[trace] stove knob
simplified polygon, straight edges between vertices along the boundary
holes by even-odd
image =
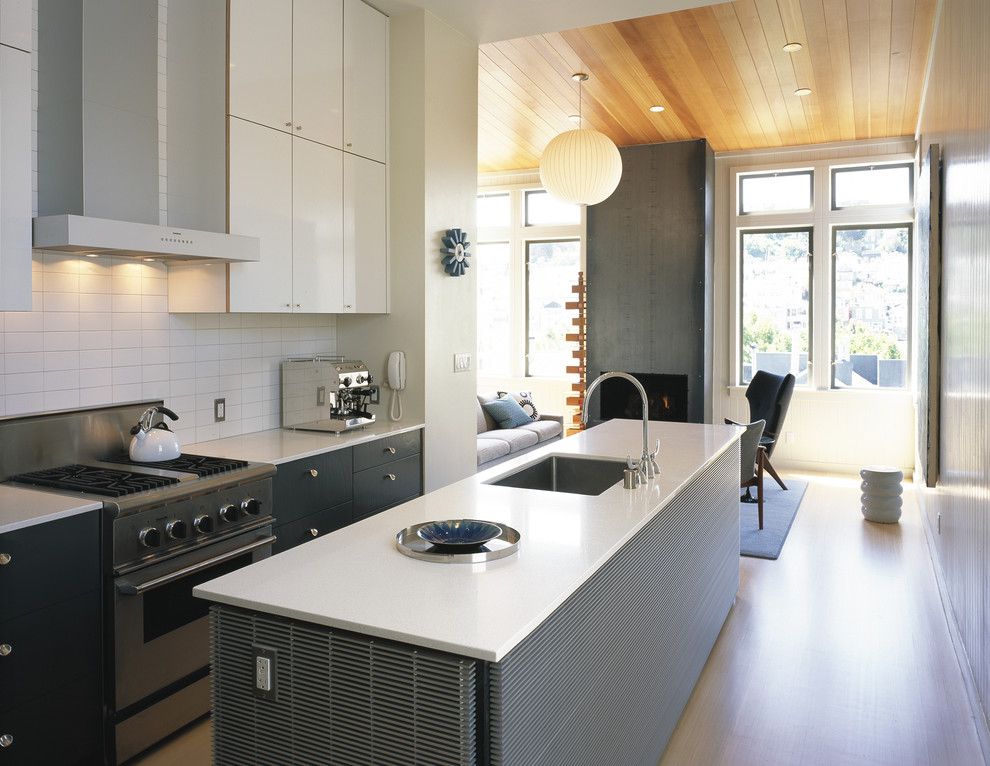
[[[342,382],[343,382],[344,387],[348,387],[350,386],[352,381],[350,377],[344,377]]]
[[[139,536],[139,542],[144,546],[150,548],[158,547],[161,543],[161,535],[159,530],[153,526],[140,531]]]
[[[252,515],[259,515],[261,508],[261,502],[254,498],[246,498],[241,504],[241,510]]]
[[[361,375],[357,375],[359,376],[356,376],[355,381],[358,385],[365,382],[365,376]]]
[[[195,518],[193,522],[194,529],[203,534],[207,534],[213,531],[214,526],[212,518],[208,515],[204,514]]]
[[[229,522],[235,522],[239,517],[239,510],[234,504],[230,504],[221,507],[219,511],[219,515],[222,521]]]
[[[186,538],[187,534],[187,526],[185,522],[181,520],[174,520],[166,523],[166,532],[170,538],[177,540]]]

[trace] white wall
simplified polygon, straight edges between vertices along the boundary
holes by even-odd
[[[457,279],[445,275],[440,262],[440,239],[446,229],[460,226],[474,243],[477,180],[477,44],[427,12],[416,10],[390,17],[390,179],[391,313],[386,316],[338,316],[339,344],[343,352],[363,358],[383,377],[388,351],[400,349],[407,352],[409,379],[404,395],[404,420],[425,421],[424,485],[427,492],[469,475],[476,469],[475,373],[453,373],[453,355],[458,352],[475,353],[476,316],[475,271]],[[385,388],[377,416],[386,417],[390,392]]]
[[[150,399],[162,399],[181,416],[175,427],[184,441],[193,442],[278,427],[280,417],[279,364],[283,357],[336,351],[335,317],[327,315],[232,314],[168,315],[166,306],[167,272],[164,264],[105,257],[94,258],[36,251],[33,260],[33,311],[0,313],[0,416]],[[226,421],[218,424],[213,421],[213,400],[226,397]]]
[[[911,391],[820,391],[796,389],[784,425],[784,438],[774,452],[774,466],[811,470],[853,472],[867,464],[890,464],[912,471],[914,463],[914,407]],[[734,239],[730,218],[731,168],[772,163],[807,162],[824,159],[839,159],[915,152],[913,139],[887,139],[882,140],[720,154],[716,156],[715,197],[714,353],[713,422],[720,422],[725,418],[748,420],[748,410],[743,387],[734,386],[730,349],[730,312],[735,310],[730,277],[735,266]]]

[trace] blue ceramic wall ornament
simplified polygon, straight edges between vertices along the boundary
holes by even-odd
[[[468,251],[469,243],[465,232],[459,228],[448,229],[442,239],[443,246],[441,249],[443,266],[447,274],[454,277],[464,275],[469,265],[468,259],[469,255]]]

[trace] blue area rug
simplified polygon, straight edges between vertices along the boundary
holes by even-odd
[[[807,482],[785,479],[789,489],[785,492],[773,481],[772,477],[765,477],[764,528],[758,530],[758,505],[740,502],[740,552],[742,556],[770,559],[778,559],[807,487]]]

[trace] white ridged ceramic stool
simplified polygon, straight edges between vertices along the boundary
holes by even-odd
[[[897,523],[901,515],[903,471],[895,467],[874,465],[865,467],[859,473],[863,480],[861,484],[861,510],[867,520],[880,523]]]

